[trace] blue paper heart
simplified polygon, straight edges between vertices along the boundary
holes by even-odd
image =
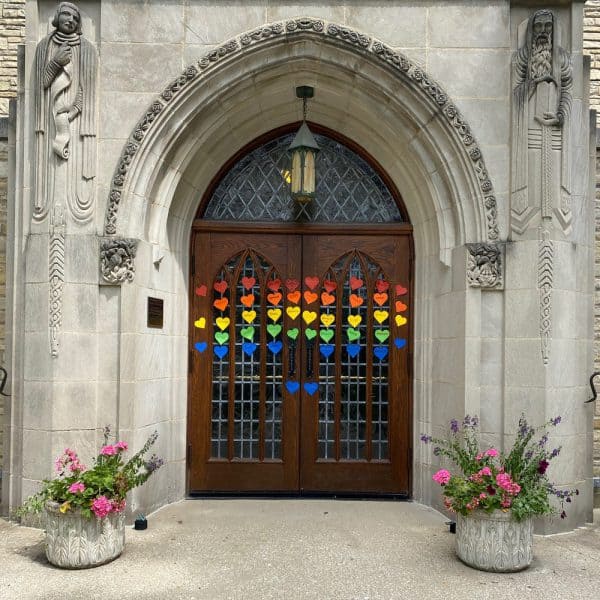
[[[307,392],[308,394],[312,396],[313,395],[317,392],[319,385],[318,383],[314,382],[308,382],[304,384],[304,388]]]
[[[395,346],[400,349],[406,346],[407,340],[403,338],[395,338],[394,341]]]
[[[254,353],[257,348],[257,344],[250,342],[244,342],[242,345],[242,349],[245,354],[251,355]]]
[[[228,351],[228,346],[214,346],[213,350],[215,354],[216,355],[220,358],[222,359],[223,358],[227,355]]]
[[[195,349],[201,353],[205,351],[207,347],[207,343],[205,342],[198,342],[194,344]]]
[[[376,346],[374,350],[374,354],[379,360],[383,360],[388,354],[388,348],[384,346]]]
[[[349,356],[353,358],[357,356],[360,352],[361,348],[360,344],[347,344],[346,347],[347,352]]]
[[[320,351],[323,356],[327,358],[328,357],[334,352],[335,348],[335,346],[330,344],[321,344],[320,347]]]
[[[296,393],[300,387],[300,384],[296,381],[288,381],[285,383],[286,389],[287,389],[289,393]]]
[[[267,346],[271,352],[275,355],[279,353],[281,350],[283,345],[281,341],[273,341],[269,343],[268,342]]]

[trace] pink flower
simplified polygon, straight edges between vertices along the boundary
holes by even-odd
[[[124,441],[118,441],[114,446],[114,448],[118,451],[127,451],[128,449],[128,443]]]
[[[432,479],[441,485],[443,485],[447,484],[450,480],[451,476],[450,472],[444,469],[441,469],[433,475]]]
[[[517,495],[521,490],[521,486],[512,480],[509,474],[503,473],[499,473],[496,477],[496,482],[498,485],[500,487],[511,495]]]
[[[125,508],[126,506],[126,502],[124,498],[123,500],[119,501],[113,500],[111,501],[112,509],[113,512],[118,513],[122,512]]]
[[[92,502],[91,509],[98,518],[103,518],[113,510],[113,505],[111,501],[103,495],[98,497]]]
[[[78,459],[74,461],[69,465],[69,468],[72,473],[81,472],[86,470],[86,466],[84,464],[80,463]]]
[[[477,461],[481,461],[484,455],[482,454],[484,453],[481,453],[477,454],[475,458]]]
[[[83,483],[79,482],[75,482],[69,486],[68,491],[69,493],[73,493],[74,494],[82,492],[85,490],[85,486]]]
[[[483,476],[492,476],[492,472],[490,468],[488,466],[484,466],[479,472],[480,475]]]
[[[484,454],[489,457],[495,457],[499,454],[497,450],[493,448],[489,448]]]
[[[488,497],[487,496],[484,492],[480,493],[479,498],[480,500],[484,500]]]
[[[103,446],[100,452],[101,455],[107,456],[111,456],[116,454],[118,452],[115,450],[115,446],[111,445],[105,445],[107,446]]]

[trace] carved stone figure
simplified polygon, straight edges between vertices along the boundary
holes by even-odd
[[[100,251],[100,266],[102,277],[106,283],[116,284],[120,284],[126,281],[133,281],[135,273],[135,266],[134,261],[137,249],[137,240],[132,239],[106,238],[101,240]]]
[[[502,266],[502,247],[495,244],[489,244],[477,243],[475,244],[467,244],[467,282],[469,286],[491,289],[502,289],[503,285]]]
[[[95,48],[82,36],[80,11],[75,4],[61,1],[52,22],[55,30],[38,44],[35,56],[35,121],[36,149],[34,218],[43,219],[51,208],[66,201],[72,215],[76,220],[84,222],[92,217],[94,198],[94,180],[96,173],[96,103],[97,57]]]
[[[566,234],[571,226],[569,143],[569,117],[571,101],[572,71],[570,56],[560,45],[560,31],[555,17],[550,10],[538,10],[528,21],[523,45],[519,49],[515,57],[516,85],[514,92],[514,142],[511,197],[511,224],[514,232],[521,234],[527,230],[534,216],[541,211],[541,219],[551,219],[554,212]]]

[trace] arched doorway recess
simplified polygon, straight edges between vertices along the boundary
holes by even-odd
[[[206,193],[193,228],[190,289],[190,362],[188,418],[188,492],[266,492],[410,494],[412,409],[410,376],[412,354],[410,309],[412,261],[412,229],[397,190],[360,155],[323,128],[313,125],[320,150],[317,161],[318,179],[316,200],[306,205],[293,202],[288,189],[289,158],[287,151],[294,133],[272,132],[238,153]]]

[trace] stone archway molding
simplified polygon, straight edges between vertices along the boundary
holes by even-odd
[[[499,238],[496,201],[482,153],[468,125],[446,92],[419,67],[403,54],[395,51],[373,37],[339,25],[312,18],[299,18],[265,25],[236,37],[208,53],[193,65],[188,66],[180,76],[170,83],[154,101],[134,129],[124,147],[112,180],[105,217],[104,233],[108,236],[116,235],[119,208],[130,167],[156,121],[167,111],[174,98],[185,93],[189,83],[215,70],[222,61],[278,38],[305,35],[318,37],[322,42],[342,45],[356,53],[368,56],[384,65],[421,95],[424,101],[436,105],[446,120],[464,152],[478,182],[481,201],[486,220],[487,242],[497,242]]]

